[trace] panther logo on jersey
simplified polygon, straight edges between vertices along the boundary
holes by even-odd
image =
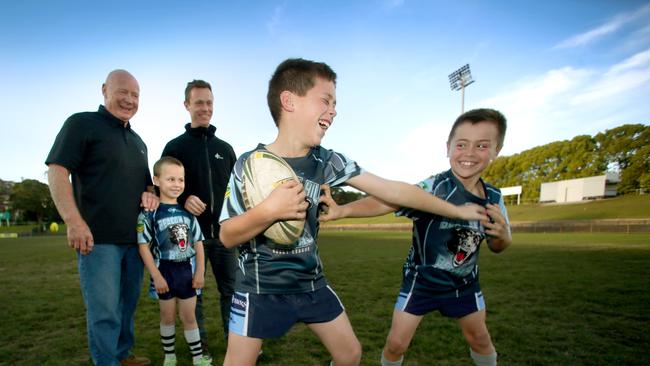
[[[483,239],[483,234],[477,231],[461,227],[455,227],[452,232],[452,236],[451,240],[447,242],[447,247],[453,256],[452,262],[454,267],[458,267],[464,263],[475,253]]]
[[[189,230],[188,225],[184,224],[174,224],[169,226],[169,230],[170,238],[171,242],[177,244],[180,251],[183,252],[187,250],[188,242],[188,234]]]

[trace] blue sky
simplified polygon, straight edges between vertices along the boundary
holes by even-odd
[[[101,85],[107,73],[114,68],[126,68],[138,79],[141,89],[140,110],[131,123],[148,145],[150,164],[158,158],[166,142],[181,133],[189,117],[182,104],[185,84],[196,77],[212,82],[215,99],[214,122],[219,136],[232,144],[237,154],[274,139],[276,131],[266,105],[266,84],[278,63],[292,56],[327,62],[338,74],[338,114],[322,145],[344,153],[369,171],[385,177],[413,183],[448,168],[444,144],[451,124],[460,112],[460,92],[450,90],[448,74],[469,62],[475,82],[466,89],[465,108],[490,107],[499,109],[508,117],[509,127],[502,155],[509,155],[553,141],[595,133],[627,123],[649,123],[650,110],[650,1],[412,1],[408,0],[344,1],[113,1],[109,2],[24,0],[4,3],[0,12],[0,125],[2,132],[0,179],[18,181],[25,177],[45,181],[44,160],[63,121],[72,113],[96,109],[102,101]]]

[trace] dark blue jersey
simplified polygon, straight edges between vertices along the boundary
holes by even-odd
[[[165,204],[161,203],[157,210],[153,211],[145,211],[141,212],[138,218],[138,224],[137,231],[139,244],[149,244],[157,264],[159,260],[180,261],[185,261],[195,256],[194,244],[199,241],[204,241],[197,219],[178,204]]]
[[[359,175],[362,171],[355,161],[349,160],[344,155],[319,147],[313,147],[305,157],[284,159],[292,167],[302,183],[310,205],[308,209],[304,231],[296,244],[292,246],[278,245],[261,233],[250,241],[239,247],[239,268],[236,287],[237,291],[259,293],[301,293],[314,291],[326,285],[322,263],[319,257],[316,239],[319,230],[318,213],[318,205],[321,185],[339,186],[352,177]],[[246,211],[242,194],[242,171],[244,163],[252,151],[241,155],[233,169],[225,199],[220,222],[241,214]],[[265,148],[261,144],[253,151]]]
[[[471,221],[448,218],[403,207],[395,214],[406,216],[413,220],[413,231],[412,244],[403,269],[402,291],[423,290],[430,292],[445,293],[470,287],[478,283],[478,256],[481,242],[487,237],[483,227],[479,221]],[[508,220],[507,212],[499,189],[481,181],[486,199],[478,197],[467,191],[450,170],[424,180],[418,184],[424,190],[455,205],[473,203],[485,206],[487,203],[498,204],[506,220]]]

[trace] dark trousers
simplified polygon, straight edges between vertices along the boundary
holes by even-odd
[[[218,239],[208,239],[203,242],[207,269],[207,262],[209,261],[215,278],[217,283],[217,288],[220,295],[220,308],[225,340],[227,339],[228,333],[229,316],[232,298],[235,282],[237,264],[236,249],[224,247]],[[199,328],[202,343],[207,346],[207,333],[204,323],[202,298],[205,293],[204,291],[201,296],[197,296],[196,309],[196,317]]]

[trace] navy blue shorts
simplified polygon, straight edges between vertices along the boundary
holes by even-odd
[[[159,264],[158,268],[169,287],[169,291],[162,294],[158,294],[158,298],[162,300],[168,300],[173,298],[186,299],[193,297],[197,295],[196,289],[192,287],[193,274],[191,262],[188,260],[180,262],[161,260]]]
[[[482,292],[478,288],[471,291],[466,291],[462,293],[454,292],[442,295],[423,292],[422,291],[400,292],[395,305],[395,309],[409,313],[414,315],[421,316],[433,311],[438,311],[443,315],[452,318],[459,318],[484,309],[486,307]]]
[[[329,285],[313,292],[292,294],[260,294],[235,292],[232,299],[229,326],[230,331],[242,336],[257,338],[274,338],[281,337],[296,323],[300,322],[308,324],[327,322],[333,320],[343,312],[344,308],[337,295]]]

